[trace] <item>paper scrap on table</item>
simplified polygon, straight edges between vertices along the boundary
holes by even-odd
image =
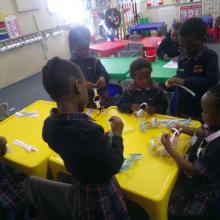
[[[29,112],[19,111],[21,112],[17,112],[14,114],[18,117],[30,117],[34,118],[39,117],[38,111],[36,109],[35,111]]]
[[[19,140],[15,140],[14,143],[16,145],[24,149],[29,152],[33,152],[37,151],[37,148],[34,146],[29,145],[25,143],[24,142]]]
[[[163,68],[170,68],[177,69],[178,65],[177,67],[177,62],[173,61],[172,59],[171,61],[164,65]]]

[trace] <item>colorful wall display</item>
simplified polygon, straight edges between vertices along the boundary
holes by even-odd
[[[180,6],[180,20],[185,20],[192,17],[197,17],[201,15],[202,13],[202,4],[190,4],[192,5],[188,5]]]
[[[4,14],[0,13],[0,41],[6,40],[9,39],[9,35],[6,27],[5,21]]]

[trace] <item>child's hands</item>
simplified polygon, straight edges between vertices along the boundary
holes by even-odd
[[[124,125],[121,119],[120,118],[116,116],[112,116],[109,120],[111,122],[111,126],[112,132],[114,136],[120,136],[121,138],[122,134],[122,133]]]
[[[156,113],[156,108],[152,106],[147,106],[145,109],[145,111],[150,115],[154,115],[152,114]]]
[[[97,80],[96,84],[97,88],[104,88],[106,86],[106,82],[104,77],[102,76]]]
[[[140,105],[135,103],[136,104],[132,104],[131,107],[132,112],[138,111],[140,109]]]
[[[162,134],[161,138],[161,142],[166,150],[167,150],[168,153],[173,149],[170,141],[170,137],[168,133],[163,133],[165,134]]]
[[[164,60],[167,61],[169,60],[169,57],[166,53],[163,57]]]
[[[184,85],[185,81],[186,80],[181,78],[175,77],[173,78],[172,78],[166,81],[166,85],[168,88],[174,86]]]
[[[173,60],[173,62],[177,62],[178,61],[178,57],[174,57]]]

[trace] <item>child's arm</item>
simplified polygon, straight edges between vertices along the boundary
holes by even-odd
[[[166,114],[166,112],[168,105],[167,99],[165,95],[162,91],[160,91],[156,99],[156,112],[160,114]]]
[[[186,160],[176,152],[174,148],[171,145],[170,138],[169,134],[163,134],[161,138],[161,141],[164,147],[170,155],[176,162],[181,169],[185,171],[185,172],[191,176],[196,176],[201,174],[200,170],[196,167],[195,168],[194,164]]]
[[[207,90],[212,86],[214,86],[217,82],[218,84],[219,74],[218,56],[214,53],[209,57],[207,58],[206,63],[200,68],[203,68],[204,69],[200,71],[205,71],[205,73],[195,74],[193,76],[185,78],[181,78],[177,76],[168,80],[167,80],[166,84],[168,88],[169,87],[183,85],[190,89],[194,91],[194,92],[203,90]]]
[[[178,129],[182,129],[182,133],[186,134],[190,136],[196,135],[198,137],[202,134],[203,130],[200,128],[194,128],[183,125],[182,125],[177,124],[173,126]]]
[[[96,84],[94,83],[92,83],[88,81],[86,81],[87,87],[88,89],[97,88]]]
[[[161,59],[165,59],[164,58],[168,60],[169,58],[165,51],[166,51],[166,38],[160,43],[159,47],[158,47],[156,52],[158,57]],[[168,57],[165,57],[166,56]]]
[[[104,88],[107,84],[108,85],[110,79],[109,75],[106,70],[104,66],[103,65],[100,60],[97,59],[96,64],[96,70],[95,70],[98,77],[97,84],[100,85],[100,88]],[[105,83],[102,82],[104,81]]]
[[[129,113],[129,114],[141,108],[139,106],[137,103],[132,102],[132,98],[131,97],[127,91],[125,91],[122,96],[118,104],[118,109],[120,112]]]
[[[99,129],[100,130],[96,130],[90,134],[89,142],[91,146],[91,149],[93,149],[93,155],[92,155],[94,162],[94,164],[103,176],[111,177],[112,176],[119,172],[123,163],[124,159],[123,154],[123,142],[122,135],[123,127],[123,123],[120,118],[119,118],[115,116],[110,119],[112,128],[113,136],[111,140],[111,144],[107,141],[105,136],[104,135],[103,130]]]

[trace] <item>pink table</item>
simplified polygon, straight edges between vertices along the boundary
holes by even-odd
[[[90,45],[90,50],[95,53],[95,54],[99,56],[103,56],[105,57],[109,56],[113,54],[117,54],[119,50],[120,50],[131,41],[127,40],[116,40],[112,42],[104,42],[96,44]]]
[[[129,43],[139,43],[144,44],[144,49],[157,48],[159,44],[163,39],[164,38],[163,36],[161,37],[155,36],[157,37],[146,37],[142,39],[137,41],[125,40],[116,40],[112,42],[104,42],[96,44],[90,45],[90,50],[96,54],[98,56],[107,57],[114,54],[117,55],[117,53]]]
[[[159,45],[162,40],[163,40],[164,36],[157,36],[153,37],[146,37],[138,41],[135,42],[144,44],[144,49],[157,48],[158,48]]]

